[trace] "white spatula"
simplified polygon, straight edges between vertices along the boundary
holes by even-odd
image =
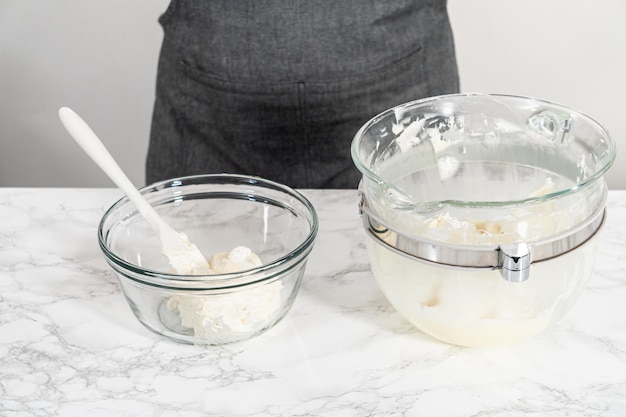
[[[59,111],[59,116],[64,126],[77,143],[108,176],[137,208],[139,212],[148,222],[160,239],[163,253],[168,259],[177,274],[183,275],[206,274],[208,269],[208,264],[205,258],[195,245],[189,241],[185,234],[177,232],[168,225],[145,199],[124,173],[103,144],[84,120],[68,107],[61,107]]]

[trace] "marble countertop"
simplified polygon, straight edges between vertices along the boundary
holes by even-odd
[[[540,335],[513,346],[485,349],[462,348],[435,341],[417,330],[394,311],[379,290],[370,271],[357,206],[357,192],[304,190],[319,212],[320,231],[299,296],[285,319],[267,333],[248,341],[218,348],[175,344],[148,331],[136,321],[98,247],[95,229],[105,209],[121,196],[113,189],[0,188],[0,416],[31,416],[303,416],[626,416],[626,191],[609,191],[607,226],[600,232],[599,253],[595,272],[586,291],[566,317]]]

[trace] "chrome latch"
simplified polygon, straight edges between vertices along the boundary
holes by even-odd
[[[510,282],[525,282],[529,277],[531,261],[531,255],[529,247],[526,243],[520,242],[522,243],[516,243],[501,245],[499,247],[499,263],[501,266],[501,271],[503,278]]]

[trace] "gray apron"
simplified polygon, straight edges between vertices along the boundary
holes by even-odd
[[[357,130],[373,116],[395,105],[428,96],[457,92],[459,87],[452,34],[444,0],[174,0],[159,20],[165,32],[158,67],[156,96],[146,168],[147,182],[187,175],[222,172],[255,175],[299,188],[356,188],[360,177],[350,157],[350,143]]]

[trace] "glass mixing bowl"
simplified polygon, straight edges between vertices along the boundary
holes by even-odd
[[[198,344],[215,345],[245,340],[270,329],[289,311],[297,295],[309,254],[313,247],[318,229],[318,219],[313,206],[303,195],[288,187],[255,177],[220,174],[187,177],[163,181],[141,189],[143,196],[175,230],[185,233],[207,258],[216,253],[228,252],[239,246],[248,247],[261,258],[262,266],[236,273],[183,276],[175,274],[161,250],[159,239],[127,198],[120,199],[103,215],[98,232],[99,243],[106,260],[115,272],[124,295],[137,319],[150,330],[179,342]]]
[[[434,97],[404,104],[383,112],[364,125],[355,136],[351,150],[354,163],[363,175],[359,189],[363,222],[367,235],[368,254],[373,272],[382,291],[397,310],[424,332],[449,343],[468,346],[494,345],[512,343],[538,333],[560,318],[570,309],[592,273],[595,247],[594,236],[602,225],[605,212],[607,189],[603,176],[615,159],[615,144],[602,126],[587,116],[563,106],[527,97],[469,94]]]

